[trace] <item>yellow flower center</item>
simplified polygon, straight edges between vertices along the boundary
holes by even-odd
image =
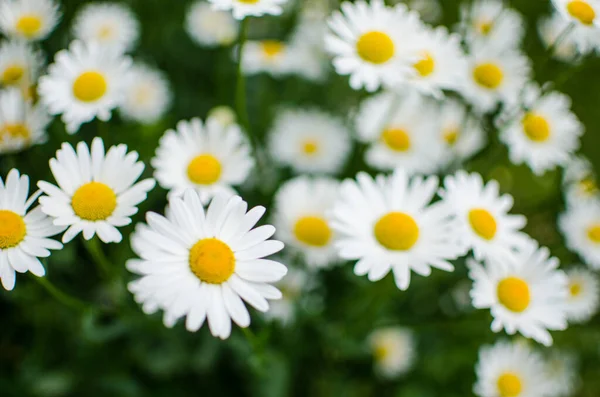
[[[114,37],[114,31],[113,27],[109,25],[101,26],[98,30],[97,35],[99,39],[104,41],[109,40]]]
[[[376,346],[375,347],[373,353],[374,357],[376,361],[382,361],[386,359],[386,358],[390,356],[390,349],[384,344],[380,344]]]
[[[19,19],[16,24],[16,30],[24,36],[28,38],[32,38],[36,36],[40,30],[42,26],[42,20],[39,15],[29,14],[25,14]]]
[[[443,137],[444,141],[450,146],[454,146],[460,134],[460,130],[459,129],[454,127],[455,128],[449,128],[444,130]]]
[[[213,238],[207,238],[198,241],[191,249],[189,255],[189,265],[191,270],[201,281],[212,284],[220,284],[228,280],[235,270],[235,257],[233,252],[229,246],[220,240]]]
[[[484,209],[477,208],[470,211],[468,215],[470,225],[477,235],[487,240],[491,240],[495,237],[497,229],[497,224],[495,219],[490,213],[490,212]]]
[[[549,138],[550,134],[550,127],[548,122],[544,117],[534,113],[529,112],[523,117],[522,122],[524,132],[529,139],[535,142],[544,142]]]
[[[569,290],[570,294],[572,297],[576,297],[580,295],[583,289],[581,284],[578,282],[571,282],[569,286]]]
[[[307,155],[313,155],[317,153],[319,149],[319,146],[317,141],[313,140],[307,140],[303,142],[302,147],[302,151]]]
[[[593,7],[585,1],[579,0],[572,0],[567,5],[567,10],[570,15],[581,22],[583,24],[588,26],[593,25],[596,15],[596,13]]]
[[[598,191],[598,187],[596,182],[593,177],[588,177],[586,178],[585,178],[579,182],[579,187],[581,191],[585,194],[590,195],[590,196],[597,193]]]
[[[12,211],[6,210],[0,210],[0,249],[5,249],[17,246],[26,236],[26,226],[22,217]]]
[[[390,212],[379,219],[375,225],[374,230],[375,237],[382,246],[390,250],[405,251],[413,247],[419,237],[419,227],[413,218],[407,214],[399,212]]]
[[[85,220],[94,221],[104,220],[111,216],[117,205],[117,197],[114,191],[109,187],[103,183],[99,182],[89,182],[78,188],[72,198],[71,205],[76,215],[80,218]]]
[[[187,168],[187,174],[190,180],[196,184],[205,185],[213,184],[218,181],[221,175],[222,169],[220,161],[210,154],[201,154],[193,159],[189,164]]]
[[[503,374],[498,378],[497,385],[500,397],[517,397],[521,393],[522,389],[522,383],[520,379],[517,375],[513,373],[508,372]]]
[[[259,2],[261,0],[237,0],[238,2],[246,4],[255,4]]]
[[[473,74],[475,81],[481,86],[488,89],[495,89],[502,83],[504,76],[501,68],[496,65],[492,63],[486,63],[478,65],[474,68]]]
[[[28,139],[30,134],[29,135],[29,130],[25,124],[20,123],[18,124],[7,124],[3,126],[1,130],[8,135],[13,138],[19,138]]]
[[[592,226],[587,230],[587,231],[589,239],[594,243],[598,244],[599,242],[600,244],[600,224],[596,224]]]
[[[4,71],[2,75],[2,83],[5,85],[11,85],[19,83],[23,77],[25,73],[25,68],[20,65],[9,65]]]
[[[515,277],[509,277],[500,281],[497,286],[497,294],[499,302],[508,309],[514,312],[520,313],[528,308],[530,301],[530,290],[528,284],[522,279]]]
[[[107,90],[107,83],[105,78],[101,73],[94,71],[88,71],[79,75],[73,84],[73,95],[79,100],[85,102],[95,102],[104,96]]]
[[[282,53],[285,47],[284,43],[280,41],[274,40],[265,40],[261,42],[262,49],[265,55],[270,58],[274,57]]]
[[[430,53],[425,53],[422,59],[415,63],[414,67],[417,71],[422,77],[426,77],[432,74],[435,68],[435,62],[433,58]]]
[[[476,28],[478,29],[480,33],[484,35],[488,35],[491,31],[493,27],[493,21],[486,20],[482,20],[476,24]]]
[[[384,130],[381,137],[383,142],[391,149],[395,151],[402,152],[408,151],[410,149],[411,145],[410,137],[407,132],[402,129],[393,128],[389,128]]]
[[[328,244],[332,236],[332,232],[326,221],[322,217],[316,216],[306,216],[298,219],[294,227],[294,234],[299,241],[308,245],[318,247],[323,247]]]
[[[365,61],[376,64],[382,64],[390,60],[394,55],[395,50],[394,43],[390,37],[385,33],[377,31],[372,31],[362,35],[358,40],[356,44],[356,48],[359,56]]]

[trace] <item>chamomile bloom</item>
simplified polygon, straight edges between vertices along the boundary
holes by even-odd
[[[227,339],[231,332],[231,319],[242,328],[249,327],[250,316],[243,300],[261,312],[266,312],[269,308],[268,300],[281,299],[281,292],[270,284],[278,281],[287,273],[287,268],[278,262],[264,258],[281,250],[284,243],[269,239],[275,231],[274,226],[266,225],[252,229],[265,212],[265,207],[256,207],[247,212],[248,204],[238,196],[216,196],[205,212],[199,193],[189,188],[182,197],[170,197],[167,218],[151,212],[146,215],[147,224],[137,228],[131,240],[134,251],[142,259],[128,262],[129,270],[142,276],[129,284],[128,288],[146,313],[153,313],[159,310],[164,310],[164,324],[171,328],[181,317],[186,317],[186,328],[193,332],[201,328],[206,319],[213,336]]]
[[[121,242],[122,236],[117,228],[131,224],[130,217],[137,212],[137,205],[146,200],[147,192],[155,186],[154,179],[147,179],[136,183],[144,170],[144,164],[138,160],[138,152],[127,152],[127,146],[123,144],[111,147],[106,154],[102,139],[97,137],[92,140],[91,148],[84,142],[79,142],[75,148],[65,142],[56,153],[56,157],[50,160],[50,168],[58,186],[42,181],[38,182],[38,187],[46,194],[39,199],[42,211],[53,218],[55,225],[68,227],[62,238],[63,243],[67,243],[81,232],[86,240],[92,239],[96,234],[104,243]]]
[[[596,276],[594,273],[582,267],[575,267],[566,271],[567,276],[569,280],[569,293],[566,302],[566,309],[567,317],[570,322],[582,323],[587,321],[597,313],[600,302],[600,285]]]
[[[254,166],[254,161],[250,153],[250,145],[237,124],[223,125],[216,119],[208,119],[204,124],[198,117],[188,121],[180,121],[177,125],[176,131],[171,129],[165,132],[159,143],[156,154],[151,163],[155,170],[154,176],[162,187],[169,190],[169,195],[180,196],[188,189],[193,189],[198,192],[203,203],[207,203],[212,197],[218,194],[231,195],[235,194],[233,187],[244,183]]]
[[[269,311],[265,313],[265,317],[270,320],[278,320],[284,325],[289,325],[294,322],[296,315],[296,309],[303,292],[311,289],[313,282],[311,275],[304,270],[296,269],[290,267],[285,277],[274,285],[282,292],[282,298],[271,302]]]
[[[0,280],[5,290],[12,290],[15,285],[15,272],[24,273],[28,271],[41,278],[45,275],[45,270],[38,258],[44,258],[50,256],[50,249],[56,250],[62,248],[62,244],[49,238],[61,232],[64,228],[54,225],[51,218],[49,218],[37,207],[29,209],[36,201],[39,194],[35,194],[29,197],[29,178],[25,175],[20,175],[16,169],[12,169],[4,182],[0,176]]]
[[[151,124],[159,120],[167,112],[172,100],[172,94],[167,80],[164,74],[160,71],[144,64],[136,63],[131,68],[128,74],[126,84],[125,97],[119,108],[120,112],[125,118],[145,124]]]
[[[573,156],[567,163],[564,170],[562,183],[566,201],[569,206],[577,205],[581,202],[600,202],[600,190],[598,186],[597,178],[593,170],[591,163],[585,158],[581,156]]]
[[[110,3],[91,3],[84,6],[79,10],[73,23],[73,33],[75,38],[86,42],[95,41],[101,46],[108,48],[116,52],[126,52],[132,49],[137,41],[139,36],[140,26],[136,16],[129,8],[119,3]]]
[[[580,382],[579,373],[579,361],[573,353],[567,351],[553,350],[546,357],[547,374],[552,385],[551,388],[553,397],[567,397],[572,396],[576,392]]]
[[[383,86],[396,86],[415,74],[413,64],[419,60],[418,52],[422,27],[417,13],[409,10],[402,4],[387,8],[382,0],[373,0],[367,3],[363,0],[352,2],[344,2],[341,6],[341,12],[335,11],[328,21],[330,32],[325,36],[326,49],[334,57],[333,64],[338,74],[350,76],[350,86],[357,90],[363,88],[372,92]]]
[[[237,38],[239,29],[239,25],[229,12],[225,11],[215,10],[211,4],[207,3],[203,0],[193,2],[189,8],[186,15],[185,28],[190,37],[199,45],[208,47],[225,46],[232,45]]]
[[[326,52],[323,38],[327,31],[327,26],[323,18],[318,18],[305,15],[300,18],[291,36],[290,43],[290,50],[288,51],[296,61],[291,63],[291,73],[312,81],[322,81],[328,73],[329,69],[329,60]]]
[[[438,185],[437,177],[416,177],[411,180],[401,168],[388,177],[379,176],[375,180],[365,173],[359,173],[356,180],[345,180],[341,186],[339,196],[330,214],[331,226],[338,237],[336,244],[340,258],[348,260],[357,260],[354,270],[355,274],[361,276],[368,275],[369,281],[377,281],[385,277],[391,270],[398,288],[405,291],[410,284],[411,270],[422,276],[430,276],[432,267],[447,271],[453,271],[455,267],[449,262],[466,253],[464,247],[458,239],[456,223],[448,206],[441,202],[431,203]]]
[[[465,35],[467,43],[471,46],[491,45],[499,50],[516,49],[519,47],[525,33],[525,23],[520,13],[512,9],[507,8],[503,0],[477,0],[472,3],[471,7],[463,7],[461,10],[461,27]]]
[[[501,341],[492,346],[485,346],[480,349],[478,361],[476,365],[477,380],[473,390],[478,397],[548,397],[553,396],[551,380],[547,374],[547,368],[543,356],[534,350],[525,343]]]
[[[43,63],[41,54],[33,49],[28,43],[22,41],[11,40],[0,43],[0,86],[16,86],[25,89],[33,85],[36,81]]]
[[[280,15],[283,11],[282,6],[289,0],[209,0],[215,10],[231,10],[234,18],[238,20],[241,20],[249,16],[259,17],[265,15]]]
[[[31,102],[25,99],[20,91],[15,88],[0,91],[0,154],[11,152],[18,152],[30,146],[43,143],[47,140],[46,129],[51,120],[44,108],[38,105],[32,105]]]
[[[131,62],[129,58],[101,46],[94,42],[87,43],[75,40],[68,49],[59,51],[55,57],[55,61],[48,69],[48,74],[40,78],[38,91],[42,102],[46,105],[52,115],[62,114],[62,119],[66,124],[67,132],[73,134],[79,130],[81,124],[92,120],[96,117],[103,121],[108,121],[111,117],[111,111],[122,102],[126,85],[124,80]]]
[[[383,378],[392,379],[399,377],[409,371],[413,365],[416,358],[415,339],[413,332],[406,328],[394,326],[390,327],[376,329],[368,336],[368,345],[372,353],[374,362],[374,369],[377,374]]]
[[[282,109],[277,115],[270,132],[268,144],[269,151],[273,159],[279,164],[289,166],[297,172],[333,174],[338,172],[346,162],[351,149],[351,140],[349,131],[341,120],[319,110]]]
[[[586,53],[593,49],[600,49],[600,40],[599,36],[600,28],[600,0],[551,0],[557,10],[569,23],[574,25],[573,31],[569,32],[569,36],[576,42],[578,47],[582,53]]]
[[[559,228],[565,238],[566,246],[580,256],[586,264],[596,270],[600,269],[600,203],[597,201],[581,201],[570,206],[564,213],[559,216],[558,223]]]
[[[481,175],[460,170],[456,174],[447,176],[444,180],[444,186],[439,193],[442,198],[451,208],[456,217],[458,224],[457,233],[468,247],[472,249],[476,259],[480,260],[484,258],[501,258],[513,256],[516,251],[528,245],[529,237],[520,230],[526,225],[526,218],[521,215],[508,214],[513,205],[513,198],[508,194],[500,195],[498,182],[493,180],[485,184]]]
[[[216,120],[224,126],[229,126],[236,123],[237,119],[237,116],[234,110],[230,107],[226,105],[221,105],[213,108],[207,113],[207,118],[211,118]]]
[[[60,14],[58,6],[54,0],[2,0],[0,3],[0,30],[7,36],[30,41],[34,41],[41,40],[47,37],[57,24],[60,18]]]
[[[269,73],[274,76],[279,76],[287,74],[291,71],[293,63],[297,61],[290,52],[290,48],[285,42],[278,40],[263,40],[261,41],[249,41],[245,43],[242,53],[242,69],[245,75],[254,75],[263,72]]]
[[[275,206],[276,210],[273,223],[277,229],[277,236],[285,243],[296,251],[302,253],[308,266],[318,268],[327,267],[337,260],[337,251],[334,246],[335,237],[327,218],[327,214],[337,197],[338,185],[336,180],[328,178],[312,178],[305,176],[301,176],[286,182],[275,195]]]
[[[565,34],[566,29],[576,29],[570,26],[570,22],[557,13],[553,13],[552,16],[541,18],[538,22],[538,33],[543,43],[547,49],[553,48],[552,57],[560,60],[564,62],[570,62],[574,61],[579,53],[583,52],[585,54],[593,49],[586,46],[580,49],[576,37],[573,33]]]
[[[474,307],[478,309],[490,309],[493,319],[491,330],[499,333],[503,328],[510,336],[518,332],[527,338],[531,338],[547,346],[552,345],[552,337],[548,331],[563,330],[568,326],[564,304],[568,293],[568,278],[565,273],[558,269],[559,263],[558,259],[551,257],[548,248],[538,246],[534,241],[511,257],[498,257],[486,260],[485,266],[473,260],[468,260],[469,276],[473,281],[471,293]]]

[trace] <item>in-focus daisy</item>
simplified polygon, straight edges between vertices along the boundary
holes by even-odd
[[[45,39],[56,25],[60,18],[60,14],[58,6],[54,0],[4,0],[0,2],[0,29],[6,36],[32,41]]]
[[[281,291],[282,295],[281,299],[270,302],[270,310],[264,314],[266,318],[272,320],[278,320],[284,325],[289,325],[293,323],[295,319],[297,306],[302,295],[313,286],[311,275],[304,270],[296,269],[290,267],[285,277],[274,285]]]
[[[248,176],[254,165],[254,160],[251,156],[249,144],[238,125],[234,124],[226,126],[215,119],[208,119],[204,124],[198,117],[188,121],[180,121],[177,125],[177,130],[167,130],[161,139],[151,164],[155,169],[155,177],[162,187],[169,190],[170,195],[181,196],[185,190],[192,188],[199,193],[203,203],[207,202],[218,193],[232,195],[236,193],[232,187],[242,184]]]
[[[415,74],[413,64],[419,60],[419,47],[422,28],[417,12],[408,10],[404,4],[399,4],[394,7],[386,7],[383,0],[373,0],[367,3],[363,0],[359,0],[353,3],[344,1],[341,6],[341,12],[335,11],[328,21],[331,32],[325,36],[326,50],[334,57],[333,64],[338,74],[350,76],[350,86],[355,89],[364,88],[369,91],[375,91],[381,86],[396,86]]]
[[[325,267],[335,262],[337,258],[337,251],[334,246],[335,237],[327,218],[327,214],[331,209],[334,202],[337,197],[338,184],[336,180],[328,178],[313,178],[302,176],[286,182],[275,195],[275,206],[276,210],[273,223],[277,230],[277,237],[293,249],[302,253],[308,266],[315,267]]]
[[[581,201],[570,206],[564,213],[560,215],[558,223],[560,230],[565,238],[567,247],[579,255],[584,261],[588,265],[596,270],[600,269],[600,203],[597,201]]]
[[[55,63],[49,66],[47,75],[41,77],[39,83],[39,92],[41,101],[45,104],[51,114],[62,114],[62,119],[66,124],[67,132],[72,134],[78,131],[81,124],[92,120],[96,117],[103,121],[108,121],[111,116],[111,111],[122,102],[126,86],[124,78],[131,62],[129,58],[123,57],[115,52],[100,46],[94,42],[87,43],[79,41],[75,41],[70,45],[68,50],[60,50],[55,57]]]
[[[438,179],[434,176],[426,178],[416,177],[410,180],[402,169],[398,169],[390,177],[378,176],[376,180],[364,173],[359,173],[356,180],[345,180],[341,186],[339,196],[331,213],[331,225],[338,236],[337,246],[341,258],[348,260],[358,260],[354,268],[355,274],[360,276],[367,275],[370,281],[377,281],[385,277],[392,269],[396,285],[402,290],[406,290],[410,284],[411,270],[423,276],[431,275],[431,267],[447,271],[453,271],[454,267],[449,261],[455,259],[465,253],[464,247],[458,240],[457,225],[448,207],[442,202],[431,203],[438,185]]]
[[[231,334],[231,320],[241,327],[249,327],[250,316],[243,300],[261,312],[265,312],[270,308],[267,299],[281,299],[281,291],[269,284],[278,281],[287,273],[287,268],[278,262],[264,258],[281,250],[284,243],[269,239],[275,231],[274,226],[266,225],[252,229],[265,212],[265,207],[256,207],[247,212],[247,203],[238,196],[216,196],[205,212],[198,192],[188,188],[183,197],[171,197],[167,217],[151,212],[146,215],[147,225],[138,226],[132,240],[134,250],[141,260],[127,262],[129,270],[142,276],[129,284],[129,289],[147,314],[163,309],[165,326],[171,327],[182,317],[186,317],[186,327],[190,332],[199,330],[207,319],[211,334],[224,340]]]
[[[570,322],[574,322],[581,323],[587,321],[598,312],[598,307],[600,303],[600,285],[596,276],[594,273],[582,267],[576,267],[565,271],[569,280],[569,293],[566,302],[566,309],[567,317]]]
[[[160,71],[140,63],[136,63],[130,68],[126,81],[126,86],[124,99],[119,109],[121,114],[127,119],[133,120],[145,124],[151,124],[157,121],[163,116],[170,106],[172,99],[172,94],[167,80],[164,74]]]
[[[570,22],[557,13],[553,13],[550,17],[541,18],[538,22],[538,33],[543,43],[547,49],[553,48],[552,55],[555,58],[565,62],[570,62],[574,61],[579,53],[586,53],[593,49],[586,45],[582,48],[579,41],[577,39],[579,36],[573,33],[565,34],[569,29],[575,30],[575,27],[571,26]]]
[[[82,7],[76,15],[73,24],[73,34],[75,38],[86,42],[95,41],[101,46],[108,48],[116,52],[127,52],[133,48],[139,36],[140,27],[136,15],[127,7],[120,3],[90,3]]]
[[[7,86],[15,86],[26,89],[33,85],[36,81],[43,63],[40,53],[36,51],[28,44],[22,41],[10,40],[12,41],[5,41],[0,44],[0,85]]]
[[[296,172],[313,173],[337,173],[345,163],[351,150],[351,139],[349,131],[341,120],[319,110],[282,109],[277,115],[270,132],[268,144],[269,151],[273,159],[280,164],[292,167]]]
[[[492,346],[485,346],[480,349],[478,362],[476,366],[477,380],[473,390],[478,397],[549,397],[554,395],[551,380],[547,373],[547,368],[543,358],[538,352],[531,349],[526,343],[518,342],[513,343],[501,341]]]
[[[0,279],[3,286],[6,290],[13,290],[15,283],[15,272],[24,273],[28,271],[39,277],[45,276],[45,270],[38,258],[44,258],[50,255],[50,249],[62,249],[62,244],[49,238],[65,229],[61,227],[53,225],[52,219],[47,217],[38,207],[29,210],[40,194],[35,194],[29,197],[29,178],[25,175],[20,175],[16,169],[12,169],[4,182],[0,176]]]
[[[582,202],[600,202],[600,190],[598,186],[597,178],[595,174],[591,162],[582,156],[573,156],[567,163],[564,169],[563,178],[563,189],[568,206],[577,205]]]
[[[200,45],[209,47],[220,46],[227,46],[233,44],[237,38],[239,28],[238,23],[232,16],[230,12],[215,10],[211,4],[207,3],[203,0],[193,2],[187,12],[185,24],[186,31],[195,42]]]
[[[500,332],[503,328],[510,336],[518,332],[524,336],[535,340],[547,346],[552,345],[552,337],[548,331],[563,330],[568,326],[564,304],[568,293],[568,279],[564,272],[558,270],[559,260],[551,256],[547,248],[538,246],[534,241],[529,244],[512,257],[498,257],[486,260],[485,266],[473,260],[468,260],[469,276],[473,281],[471,293],[474,307],[480,309],[489,308],[494,319],[490,328],[495,332]]]
[[[487,45],[491,45],[500,50],[515,49],[519,47],[525,32],[525,23],[520,13],[512,9],[507,8],[503,0],[477,0],[471,3],[471,7],[463,7],[461,10],[461,26],[467,41],[470,46]]]
[[[501,258],[513,256],[517,250],[529,244],[529,237],[520,231],[526,224],[526,218],[521,215],[508,214],[513,205],[513,197],[507,194],[500,195],[498,182],[494,180],[484,184],[482,177],[476,173],[469,174],[461,170],[455,174],[447,176],[444,180],[444,187],[440,191],[440,195],[451,208],[457,218],[458,228],[456,232],[467,246],[472,249],[476,259],[489,258]]]
[[[44,108],[38,105],[32,105],[31,102],[25,99],[20,91],[15,88],[7,90],[0,90],[0,154],[11,152],[17,152],[23,150],[27,147],[43,143],[47,140],[46,129],[51,120]]]
[[[104,243],[121,242],[122,236],[117,228],[131,224],[130,217],[137,212],[137,205],[146,199],[147,192],[155,186],[154,179],[147,179],[136,183],[144,170],[144,164],[138,160],[137,152],[127,152],[127,146],[123,144],[111,147],[105,155],[103,140],[97,137],[92,140],[91,150],[85,142],[79,142],[75,150],[71,145],[64,143],[49,164],[58,187],[42,180],[37,185],[46,195],[39,199],[43,212],[53,218],[55,225],[68,227],[62,238],[63,243],[67,243],[81,232],[86,240],[92,239],[96,234]]]
[[[374,369],[377,374],[388,379],[393,379],[409,371],[413,365],[416,357],[415,344],[415,338],[412,331],[406,328],[400,327],[387,327],[374,330],[368,337],[368,344],[373,356],[374,362]]]
[[[256,16],[258,17],[266,14],[271,15],[280,15],[283,11],[282,6],[289,0],[209,0],[215,10],[231,10],[234,18],[240,20],[241,20],[248,16]]]
[[[286,43],[278,40],[263,40],[261,41],[250,41],[246,42],[243,48],[242,59],[242,69],[245,74],[250,75],[266,72],[272,75],[277,76],[288,74],[292,69],[292,64],[298,60],[289,53],[290,49]]]
[[[547,373],[552,384],[551,388],[553,397],[569,397],[574,395],[580,383],[579,372],[579,363],[577,358],[572,352],[557,350],[553,350],[546,358]]]
[[[579,49],[582,53],[586,53],[593,49],[600,49],[600,0],[552,0],[553,4],[559,13],[569,22],[574,25],[574,28],[564,28],[573,30],[567,34],[576,42]]]

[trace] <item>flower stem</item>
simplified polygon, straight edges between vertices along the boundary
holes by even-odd
[[[111,279],[112,267],[111,263],[106,256],[103,250],[98,238],[93,238],[90,240],[84,240],[84,245],[87,251],[94,261],[96,265],[101,276],[102,277],[108,280]]]
[[[45,277],[41,277],[33,276],[34,279],[51,295],[58,301],[63,304],[75,310],[81,311],[85,311],[88,307],[86,303],[77,298],[73,297],[66,293],[61,290],[53,284]]]

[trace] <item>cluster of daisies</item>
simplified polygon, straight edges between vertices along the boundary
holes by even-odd
[[[413,273],[424,278],[439,270],[449,272],[465,261],[472,284],[470,295],[472,306],[492,313],[491,331],[525,337],[511,342],[503,340],[481,349],[474,392],[481,397],[558,397],[569,393],[575,381],[569,354],[544,354],[524,341],[530,339],[550,347],[553,331],[566,330],[568,323],[587,322],[598,310],[600,287],[592,270],[600,270],[600,196],[591,164],[576,154],[584,128],[571,109],[570,97],[534,82],[529,61],[520,49],[525,30],[523,17],[499,0],[477,0],[461,10],[461,20],[453,30],[424,23],[440,16],[434,2],[388,5],[382,0],[356,0],[331,11],[322,2],[308,1],[299,8],[298,24],[286,39],[270,37],[242,42],[231,55],[248,77],[263,72],[278,78],[294,75],[323,85],[332,66],[337,74],[348,77],[350,87],[370,94],[345,118],[314,108],[280,107],[265,140],[267,159],[294,175],[276,188],[269,224],[257,226],[267,209],[249,206],[237,193],[264,182],[251,141],[227,108],[215,109],[207,119],[182,120],[162,135],[152,161],[153,178],[139,180],[146,166],[124,144],[105,148],[102,139],[63,145],[49,163],[55,182],[38,181],[39,190],[29,197],[29,178],[12,169],[0,185],[0,278],[5,289],[14,289],[16,272],[44,276],[45,270],[40,260],[81,234],[86,241],[96,237],[107,244],[124,240],[119,228],[127,225],[156,182],[169,193],[164,215],[150,212],[129,238],[136,257],[125,265],[137,278],[127,286],[146,314],[162,311],[164,324],[170,327],[182,320],[191,332],[206,324],[213,335],[226,340],[235,325],[249,327],[251,319],[247,305],[287,323],[294,321],[295,304],[313,285],[316,271],[351,261],[355,274],[376,282],[391,274],[399,290],[408,290]],[[79,10],[72,25],[73,42],[46,69],[34,42],[47,38],[61,18],[54,0],[0,0],[0,29],[7,38],[0,45],[0,153],[20,151],[45,141],[50,118],[60,114],[69,134],[77,133],[85,122],[110,120],[115,108],[125,118],[142,123],[155,123],[168,110],[171,94],[165,77],[158,70],[131,60],[141,30],[134,14],[123,5],[107,3],[90,4]],[[515,164],[526,164],[536,176],[562,168],[566,207],[557,222],[569,246],[587,265],[559,266],[559,261],[524,232],[526,216],[511,213],[514,198],[501,192],[498,182],[461,169],[463,164],[485,148],[493,130]],[[201,47],[232,47],[246,32],[248,18],[290,12],[287,0],[211,0],[192,2],[182,23],[192,40]],[[600,3],[596,0],[553,0],[555,15],[540,22],[540,32],[553,56],[575,63],[600,48]],[[408,328],[378,328],[367,338],[379,375],[393,378],[409,370],[417,353],[415,337]],[[353,152],[373,173],[359,172],[354,179],[338,180]],[[281,264],[301,257],[305,270]]]

